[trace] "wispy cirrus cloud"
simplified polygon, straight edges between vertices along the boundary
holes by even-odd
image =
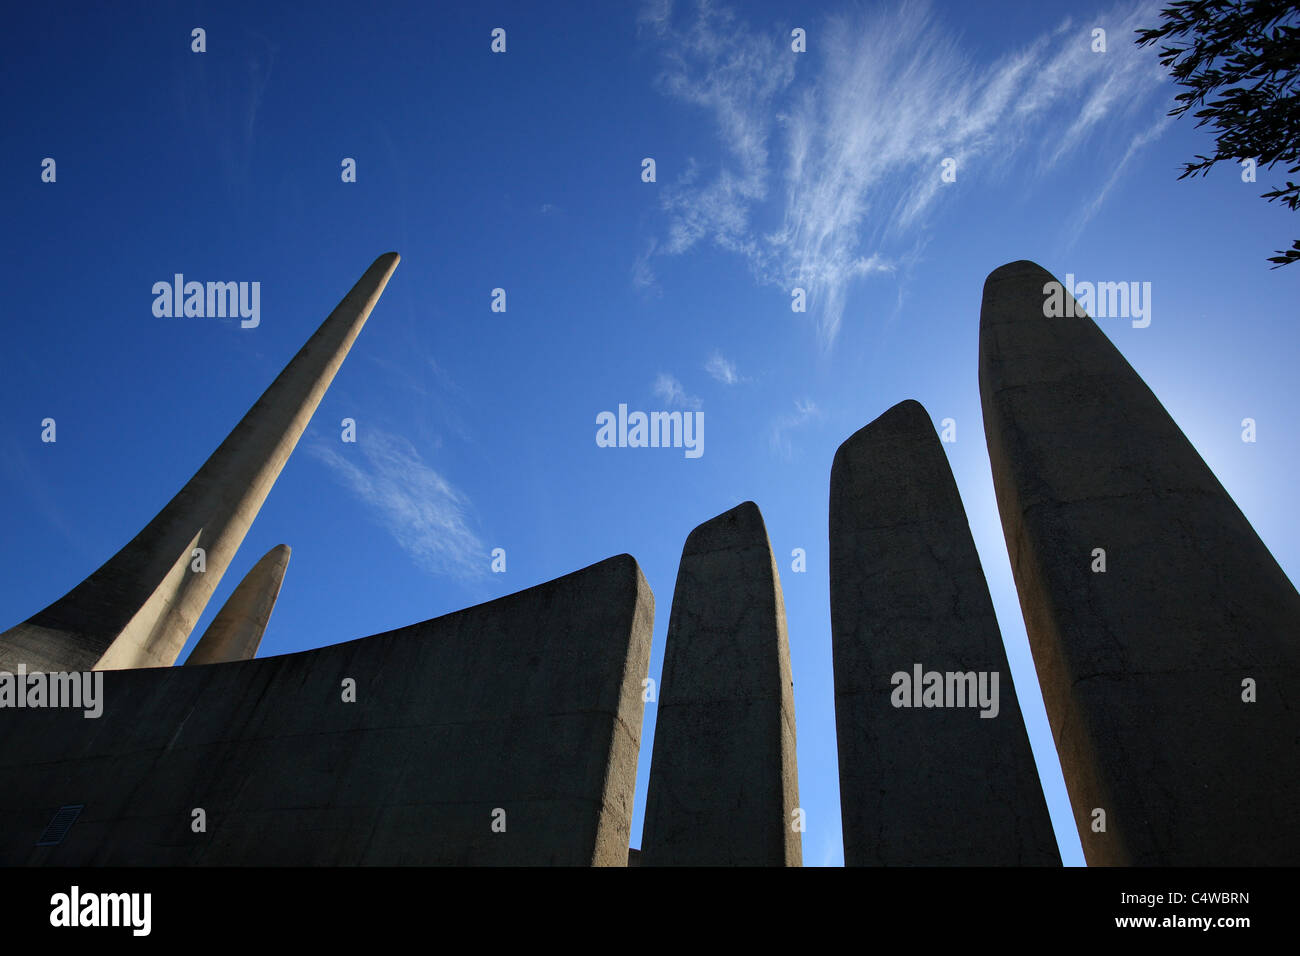
[[[654,284],[654,258],[682,254],[704,242],[743,256],[760,282],[788,289],[804,287],[820,344],[829,348],[839,333],[850,288],[862,277],[895,273],[914,255],[922,225],[948,185],[940,177],[943,159],[955,160],[959,181],[978,178],[985,188],[1006,177],[1019,189],[1027,176],[1042,176],[1103,128],[1119,153],[1132,149],[1134,127],[1152,129],[1151,118],[1165,109],[1151,97],[1166,77],[1153,51],[1136,48],[1132,31],[1155,21],[1159,0],[1114,10],[1087,24],[1064,22],[995,60],[983,61],[948,30],[926,1],[836,14],[808,31],[818,56],[794,54],[781,30],[755,30],[728,8],[700,0],[686,14],[676,15],[670,3],[656,0],[641,15],[662,46],[662,68],[655,85],[667,96],[709,112],[723,151],[721,161],[706,167],[693,160],[661,190],[666,234],[651,240],[635,268],[639,285]],[[1108,51],[1092,52],[1091,28],[1107,29]]]
[[[670,374],[666,373],[660,373],[653,386],[654,394],[669,406],[678,406],[690,409],[698,409],[703,404],[699,398],[688,394],[680,381]]]
[[[703,368],[717,381],[727,385],[736,385],[740,380],[735,364],[724,357],[718,352],[714,352]]]
[[[349,489],[370,508],[404,551],[423,569],[435,575],[449,575],[466,582],[483,576],[486,548],[467,523],[466,516],[471,507],[468,498],[425,462],[414,446],[404,437],[369,428],[346,454],[326,441],[308,445],[309,453],[326,464]]]
[[[1115,166],[1111,174],[1098,193],[1074,219],[1072,236],[1076,237],[1100,208],[1132,158],[1149,143],[1158,138],[1171,123],[1174,117],[1164,115],[1145,131],[1134,136],[1127,150]]]
[[[637,288],[657,295],[662,293],[650,263],[651,258],[655,255],[657,248],[657,242],[652,238],[643,253],[636,257],[632,267],[631,274],[633,285]]]
[[[820,410],[812,400],[808,399],[794,399],[795,412],[778,416],[772,423],[769,434],[769,445],[772,451],[788,461],[792,459],[794,450],[790,432],[821,416]]]

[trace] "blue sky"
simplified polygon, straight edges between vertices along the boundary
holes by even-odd
[[[1300,565],[1300,522],[1291,503],[1298,460],[1292,414],[1299,267],[1271,271],[1265,257],[1290,244],[1300,219],[1258,195],[1285,179],[1280,167],[1247,184],[1233,167],[1179,182],[1180,163],[1212,148],[1209,132],[1164,117],[1177,90],[1131,31],[1156,24],[1158,4],[1024,3],[471,4],[465,11],[420,4],[318,4],[288,12],[241,4],[15,7],[0,42],[6,123],[0,128],[6,337],[0,369],[0,495],[7,504],[0,570],[0,627],[18,623],[63,594],[119,549],[183,485],[377,254],[396,249],[404,259],[194,633],[199,635],[245,572],[278,542],[294,551],[262,655],[308,649],[408,624],[531,586],[623,551],[636,556],[657,598],[651,677],[659,675],[679,553],[692,527],[748,498],[760,504],[781,571],[794,673],[805,864],[841,864],[826,557],[829,468],[838,443],[904,397],[957,424],[957,441],[945,445],[981,554],[1065,862],[1082,863],[1023,628],[994,501],[976,383],[981,284],[994,267],[1023,257],[1082,280],[1151,282],[1152,323],[1098,320],[1192,440],[1294,581]],[[179,272],[193,279],[261,282],[261,323],[153,316],[151,286]],[[596,415],[618,408],[705,412],[705,452],[596,447]],[[656,709],[646,706],[632,843],[638,846]],[[359,442],[342,444],[338,422],[355,418]],[[792,287],[808,290],[808,312],[791,312]],[[489,572],[494,547],[507,549],[507,573]],[[57,443],[40,442],[43,418],[57,420]],[[192,28],[206,29],[207,52],[191,53]],[[506,53],[489,51],[494,27],[506,29]],[[790,50],[793,28],[807,30],[807,53]],[[1241,441],[1242,418],[1257,420],[1258,441]],[[807,550],[807,572],[791,571],[791,549]],[[343,158],[356,159],[357,182],[340,181]],[[1107,52],[1091,51],[1093,28],[1107,30]],[[506,289],[507,311],[491,312],[492,289]],[[41,182],[43,158],[56,159],[56,182]],[[956,182],[940,180],[943,159],[956,159]],[[643,158],[656,160],[656,183],[642,182]]]

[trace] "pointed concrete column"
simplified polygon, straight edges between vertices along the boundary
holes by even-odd
[[[1228,494],[1145,383],[1088,316],[1045,317],[1053,276],[1032,262],[1018,261],[993,271],[984,285],[980,335],[980,390],[991,466],[1005,535],[1033,654],[1085,855],[1090,864],[1171,865],[1294,865],[1300,858],[1300,643],[1300,596]]]
[[[1058,850],[987,585],[948,461],[925,408],[910,399],[895,406],[841,444],[832,466],[830,500],[830,579],[836,719],[845,864],[852,865],[1061,865]],[[925,673],[942,674],[941,694],[925,699]]]
[[[640,858],[641,866],[688,865],[801,865],[801,833],[794,829],[798,797],[793,696],[785,615],[778,573],[759,508],[747,502],[695,528],[685,544],[675,587],[657,707],[657,717]]]
[[[186,659],[186,665],[221,663],[254,659],[280,591],[291,553],[288,545],[280,544],[261,558],[241,581]]]
[[[196,474],[130,543],[69,593],[22,624],[0,635],[0,669],[12,671],[22,662],[31,671],[106,669],[172,665],[294,447],[400,260],[396,252],[378,258]],[[206,569],[198,572],[192,562],[193,548],[204,548]]]

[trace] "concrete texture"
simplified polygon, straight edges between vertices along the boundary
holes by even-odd
[[[186,660],[186,665],[194,665],[249,660],[255,657],[276,602],[292,551],[287,545],[282,544],[275,547],[260,559],[243,579],[215,617]]]
[[[984,285],[980,335],[980,385],[989,455],[1005,535],[1035,662],[1086,858],[1090,864],[1169,865],[1294,865],[1300,857],[1300,649],[1300,597],[1251,526],[1158,400],[1090,318],[1044,318],[1044,286],[1055,278],[1033,262],[1019,261],[993,271]],[[1106,549],[1107,572],[1091,571],[1094,548]],[[1257,703],[1244,703],[1242,681],[1257,681]],[[1094,807],[1106,811],[1106,832],[1093,831]]]
[[[634,559],[625,554],[511,596],[383,634],[296,654],[209,666],[111,671],[103,674],[103,717],[85,720],[80,710],[6,710],[0,713],[0,865],[280,865],[419,864],[626,865],[653,618],[653,597]],[[33,847],[58,806],[86,804],[61,846]],[[193,809],[206,811],[206,832],[192,832]],[[355,703],[343,702],[344,680],[355,680]],[[491,829],[496,809],[504,810],[505,832]]]
[[[792,828],[798,797],[793,696],[785,615],[779,577],[761,515],[755,503],[747,502],[697,527],[686,540],[677,576],[658,697],[656,725],[639,866],[692,865],[801,866],[801,834]]]
[[[989,593],[955,481],[927,411],[913,400],[893,407],[840,445],[832,467],[829,514],[831,611],[841,810],[846,865],[1060,865],[1060,859]],[[911,678],[918,663],[927,671],[999,674],[996,717],[980,717],[980,707],[894,707],[892,675],[902,672]]]
[[[0,634],[0,670],[65,671],[173,665],[282,468],[400,260],[396,252],[377,259],[196,474],[136,537],[68,594],[18,626]],[[196,546],[206,549],[206,572],[191,571],[191,552]]]

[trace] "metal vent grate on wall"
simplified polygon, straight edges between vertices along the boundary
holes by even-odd
[[[67,805],[59,808],[43,832],[36,846],[55,846],[62,843],[71,827],[78,817],[85,805]]]

